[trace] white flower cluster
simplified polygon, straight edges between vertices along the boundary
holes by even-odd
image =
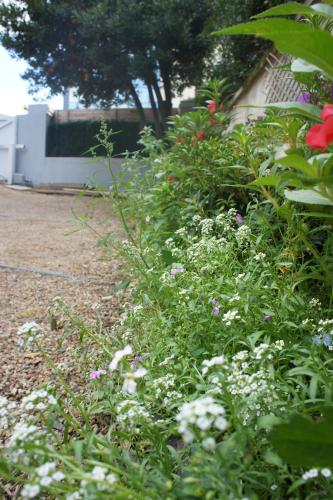
[[[56,471],[56,463],[51,462],[47,462],[37,468],[36,472],[38,479],[39,485],[43,487],[47,487],[54,482],[59,482],[63,480],[66,476],[60,471]]]
[[[319,476],[319,470],[316,468],[312,468],[303,474],[302,477],[303,480],[307,480],[311,479],[316,478]],[[322,468],[320,472],[323,477],[327,478],[331,477],[332,473],[330,469],[328,468]]]
[[[194,439],[199,430],[201,437],[207,438],[206,432],[214,430],[222,432],[226,430],[228,425],[224,415],[225,415],[225,411],[224,407],[214,401],[213,397],[207,396],[182,405],[176,419],[179,424],[179,431],[182,435],[183,439],[185,443],[191,443]],[[211,439],[202,444],[210,448],[214,447],[215,441]]]
[[[250,227],[244,224],[237,229],[235,236],[237,242],[240,247],[245,245],[250,241],[251,231]]]
[[[266,258],[266,254],[262,252],[260,252],[254,256],[254,260],[259,261],[264,261]]]
[[[2,431],[1,430],[5,430],[9,427],[12,417],[13,410],[17,409],[17,405],[15,402],[9,401],[6,397],[0,396],[0,433]]]
[[[226,325],[226,326],[230,326],[233,321],[240,320],[241,318],[237,309],[233,309],[228,311],[223,315],[222,320]]]
[[[325,333],[333,336],[333,319],[328,319],[324,320],[319,320],[318,325],[318,333],[321,334]]]
[[[201,219],[199,224],[201,231],[202,236],[209,236],[212,234],[214,227],[214,220],[212,219]]]
[[[25,411],[31,411],[33,410],[42,411],[46,409],[50,406],[53,406],[57,404],[56,398],[45,389],[34,390],[30,395],[23,397],[21,404],[21,409]]]
[[[322,305],[320,300],[317,298],[312,298],[309,303],[310,307],[314,308],[315,309],[321,309],[321,305]]]
[[[117,480],[116,474],[112,473],[108,473],[108,469],[104,467],[100,466],[95,466],[93,470],[91,472],[91,476],[93,480],[97,481],[101,481],[109,483],[110,486],[114,484]],[[98,484],[96,488],[100,491],[106,491],[110,489],[110,487],[106,485]],[[82,481],[80,485],[84,487],[86,483],[86,481]]]
[[[175,376],[171,374],[166,375],[161,377],[154,380],[151,385],[157,399],[162,399],[165,406],[177,399],[182,398],[183,394],[180,392],[173,389],[177,386],[177,381]]]
[[[23,325],[18,329],[17,334],[19,338],[18,341],[18,346],[24,349],[26,348],[33,349],[33,345],[35,341],[39,339],[42,335],[42,329],[37,323],[33,321],[34,322],[28,322]]]
[[[203,365],[202,374],[205,375],[215,366],[220,365],[218,373],[210,378],[210,381],[215,387],[210,391],[215,394],[222,394],[226,391],[236,400],[244,403],[244,408],[240,412],[245,426],[253,416],[257,417],[270,411],[276,400],[279,399],[275,386],[272,381],[270,372],[268,367],[263,366],[262,363],[269,362],[273,359],[275,354],[283,349],[284,344],[284,340],[280,340],[271,345],[263,343],[253,349],[253,351],[241,351],[232,357],[230,361],[224,359],[223,356],[204,361]],[[222,362],[216,362],[219,358]]]
[[[23,445],[28,442],[34,441],[35,442],[37,438],[43,434],[43,432],[40,428],[35,425],[31,423],[21,420],[15,424],[12,430],[11,435],[6,443],[6,448],[10,449],[18,447],[18,445]]]
[[[129,429],[138,433],[140,432],[140,425],[148,423],[151,423],[151,418],[149,412],[145,409],[143,405],[136,401],[132,400],[125,400],[118,404],[116,409],[117,413],[116,422],[125,430]]]
[[[225,357],[223,356],[216,356],[218,357],[214,357],[209,360],[204,360],[202,364],[203,365],[202,374],[203,375],[205,375],[209,370],[212,366],[216,366],[221,365],[224,363],[225,363]]]
[[[169,364],[174,358],[175,360],[176,355],[174,354],[169,355],[171,356],[166,357],[163,361],[159,363],[159,366],[165,366]]]

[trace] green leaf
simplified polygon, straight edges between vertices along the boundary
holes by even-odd
[[[323,417],[316,421],[301,415],[294,415],[291,419],[289,423],[282,424],[277,426],[269,433],[268,438],[271,443],[280,456],[284,460],[289,464],[300,467],[333,467],[333,435],[332,431],[333,421],[333,407],[326,407],[322,409]]]
[[[303,4],[296,2],[289,2],[286,4],[276,6],[252,17],[256,19],[274,16],[279,16],[300,15],[300,14],[307,15],[314,15],[312,8]]]
[[[293,168],[304,173],[309,176],[315,176],[316,174],[316,169],[311,166],[306,160],[304,157],[294,154],[287,154],[286,156],[275,161],[280,164],[280,165]]]
[[[321,109],[317,106],[310,104],[306,104],[295,102],[280,102],[276,103],[272,103],[258,106],[253,105],[243,106],[238,107],[255,108],[262,108],[276,110],[293,112],[294,114],[302,116],[314,121],[321,121],[320,113],[321,115]]]
[[[311,217],[318,218],[329,218],[333,219],[333,214],[322,212],[301,212],[303,213],[299,213],[299,215]]]
[[[329,199],[325,197],[313,190],[305,190],[302,189],[298,190],[292,190],[294,191],[285,190],[284,193],[285,197],[289,200],[307,204],[325,205],[329,206],[333,206],[333,202]]]
[[[241,24],[215,32],[216,35],[254,35],[268,39],[275,43],[276,47],[281,53],[285,53],[300,58],[317,67],[333,79],[333,38],[329,32],[313,28],[308,24],[301,23],[286,19],[273,19],[261,19],[248,23]]]
[[[287,2],[289,3],[276,6],[261,13],[257,15],[253,16],[253,19],[257,19],[269,17],[279,16],[302,15],[311,16],[316,15],[320,15],[331,18],[333,17],[333,8],[327,4],[319,3],[312,5],[311,7],[297,2]]]

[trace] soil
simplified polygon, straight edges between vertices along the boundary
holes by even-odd
[[[103,248],[97,245],[98,238],[110,230],[116,239],[121,236],[120,228],[107,203],[101,199],[61,195],[42,194],[31,191],[18,191],[0,185],[0,395],[15,399],[48,382],[52,376],[47,364],[39,353],[22,350],[17,344],[17,329],[26,322],[34,321],[42,326],[44,339],[43,345],[55,365],[67,366],[68,370],[74,373],[78,368],[68,366],[71,361],[70,353],[73,348],[72,340],[60,343],[61,329],[51,327],[48,308],[55,296],[61,297],[78,315],[88,322],[92,320],[94,313],[93,305],[102,301],[103,315],[113,317],[117,308],[116,298],[105,302],[101,298],[110,295],[110,290],[121,278],[121,269],[119,263],[103,253]],[[82,225],[77,219],[80,215],[85,217],[91,229]]]

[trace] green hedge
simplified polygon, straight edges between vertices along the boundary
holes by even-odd
[[[58,157],[70,157],[91,156],[87,151],[90,147],[97,145],[95,137],[100,128],[100,121],[76,121],[58,124],[59,123],[51,123],[48,128],[47,135],[46,152],[47,156]],[[135,122],[113,121],[107,121],[108,127],[114,131],[119,133],[114,136],[114,154],[119,155],[127,150],[132,152],[139,149],[138,141],[140,128],[139,123]]]

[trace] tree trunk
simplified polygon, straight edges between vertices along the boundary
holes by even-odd
[[[136,108],[139,114],[140,128],[143,128],[146,124],[147,123],[145,114],[144,109],[141,102],[137,92],[132,82],[133,81],[129,81],[129,89],[132,96],[134,100]]]
[[[162,77],[165,95],[165,105],[164,103],[166,116],[171,116],[172,114],[172,94],[171,85],[170,74],[169,70],[168,65],[164,64],[160,62],[159,64],[161,73],[161,77]]]
[[[153,90],[153,88],[151,84],[147,82],[146,84],[147,86],[150,102],[154,119],[155,129],[157,137],[161,137],[162,135],[162,131],[160,119],[155,100]]]
[[[152,85],[153,85],[154,91],[157,98],[158,105],[160,117],[162,122],[164,123],[168,115],[166,114],[165,103],[162,97],[162,96],[156,77],[154,77]]]

